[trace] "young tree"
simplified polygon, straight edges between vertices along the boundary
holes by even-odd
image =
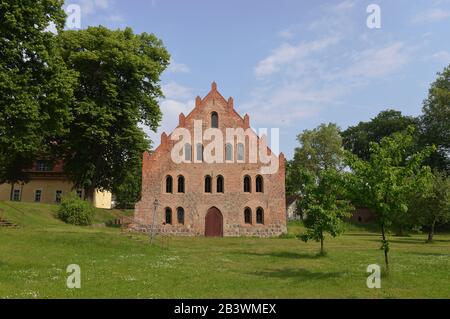
[[[343,144],[344,148],[361,158],[361,159],[368,160],[370,156],[370,142],[380,143],[381,139],[394,133],[403,131],[407,129],[407,127],[412,125],[416,127],[418,124],[418,119],[410,116],[405,116],[399,111],[389,109],[379,113],[376,117],[367,122],[361,122],[357,125],[348,128],[342,132]]]
[[[436,224],[443,224],[450,221],[450,178],[445,176],[443,173],[436,171],[421,193],[415,189],[410,195],[409,208],[420,224],[428,228],[428,235],[427,242],[432,242],[433,240]]]
[[[76,186],[86,190],[87,197],[91,197],[95,188],[111,190],[116,182],[122,181],[127,172],[134,170],[144,151],[149,148],[150,142],[140,125],[145,124],[155,131],[159,124],[161,113],[157,100],[163,96],[159,83],[161,74],[168,65],[170,57],[162,42],[152,34],[134,34],[130,28],[115,31],[99,26],[76,31],[65,31],[60,33],[62,55],[68,67],[77,72],[78,79],[74,94],[77,99],[71,105],[71,114],[73,118],[69,131],[64,140],[65,150],[65,169],[71,176]]]
[[[349,201],[344,199],[344,186],[342,172],[339,172],[335,169],[326,169],[321,171],[318,181],[313,183],[309,183],[305,188],[306,194],[298,204],[306,215],[306,219],[304,220],[304,224],[307,229],[306,233],[299,236],[303,241],[314,240],[320,243],[320,254],[325,255],[324,247],[325,233],[329,233],[333,237],[340,235],[344,230],[344,224],[343,219],[350,216],[350,213],[353,208]]]
[[[304,223],[308,231],[299,238],[305,241],[312,240],[321,241],[321,254],[325,253],[323,246],[326,232],[336,237],[343,231],[342,220],[350,209],[348,202],[344,200],[342,182],[343,156],[342,142],[339,129],[336,124],[329,124],[322,124],[312,130],[304,130],[297,138],[300,144],[295,150],[294,159],[288,163],[286,176],[288,193],[300,195],[300,199],[296,202],[297,210],[304,218]]]
[[[28,181],[28,174],[23,170],[30,167],[37,156],[50,155],[56,152],[55,147],[60,146],[56,138],[64,134],[71,116],[68,106],[72,99],[74,79],[74,72],[67,69],[60,55],[56,36],[46,29],[53,22],[59,33],[63,29],[66,16],[62,8],[63,0],[0,0],[0,166],[0,183],[6,182],[11,183],[11,194],[14,183]]]
[[[354,154],[346,152],[346,162],[352,171],[352,178],[348,186],[353,195],[361,203],[370,208],[376,213],[378,222],[380,226],[386,269],[390,269],[388,256],[389,246],[387,231],[393,220],[395,214],[407,212],[408,195],[413,189],[422,190],[430,176],[430,168],[422,165],[423,161],[432,153],[434,147],[428,147],[411,155],[410,149],[414,147],[414,127],[409,127],[404,133],[395,133],[388,137],[383,138],[379,144],[375,143],[370,143],[370,155],[369,160],[363,160]]]
[[[438,76],[435,82],[431,84],[428,96],[423,105],[421,120],[421,135],[423,144],[435,145],[437,148],[430,158],[428,162],[431,167],[438,170],[443,171],[448,175],[450,174],[450,99],[450,65],[444,69],[442,73],[438,73]]]

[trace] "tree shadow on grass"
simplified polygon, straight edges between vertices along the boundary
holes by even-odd
[[[314,259],[324,257],[319,254],[307,253],[299,253],[286,251],[278,252],[244,252],[240,251],[234,253],[239,254],[252,256],[271,257],[283,258],[296,259]]]
[[[342,272],[313,272],[305,269],[299,268],[286,268],[282,269],[272,270],[267,270],[248,273],[246,274],[268,278],[290,279],[292,280],[299,281],[324,280],[341,277],[346,273]]]
[[[402,237],[402,239],[389,239],[389,242],[393,244],[410,244],[414,245],[421,244],[425,244],[425,240],[423,240],[412,238],[408,238]],[[381,243],[381,239],[376,240],[374,239],[368,239],[368,241],[377,242]]]
[[[346,236],[351,237],[381,237],[381,234],[373,232],[374,233],[360,233],[352,232],[348,232],[343,234]]]
[[[450,257],[450,254],[448,253],[436,253],[418,252],[406,252],[409,254],[423,256],[441,257]]]

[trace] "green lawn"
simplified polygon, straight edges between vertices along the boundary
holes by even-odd
[[[0,298],[65,298],[69,297],[164,298],[360,298],[450,298],[450,234],[437,234],[435,244],[424,244],[425,235],[416,235],[409,237],[392,237],[391,252],[392,269],[388,278],[382,278],[382,289],[367,289],[366,284],[366,267],[370,264],[383,264],[383,258],[378,235],[352,225],[342,237],[334,239],[327,238],[324,244],[329,254],[325,257],[317,257],[318,243],[304,243],[294,238],[259,239],[251,238],[171,238],[167,250],[156,245],[151,248],[145,236],[124,234],[119,229],[107,227],[78,227],[64,224],[53,217],[57,206],[52,205],[0,202],[4,217],[21,225],[18,229],[0,228]],[[81,267],[81,289],[66,289],[66,266],[74,263]],[[97,224],[113,219],[119,212],[102,211],[98,215]],[[289,230],[292,234],[301,231],[301,224],[291,224]]]

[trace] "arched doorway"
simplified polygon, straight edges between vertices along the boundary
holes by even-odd
[[[205,236],[210,237],[222,237],[223,235],[223,217],[220,211],[220,210],[215,207],[211,207],[208,211],[205,218]]]

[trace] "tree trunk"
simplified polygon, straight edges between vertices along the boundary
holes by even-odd
[[[388,249],[385,232],[385,226],[383,222],[381,225],[381,227],[382,237],[384,253],[385,261],[386,270],[388,273],[389,269],[388,250]]]
[[[10,201],[14,200],[13,199],[14,184],[14,183],[11,182],[10,195]]]
[[[324,240],[322,236],[320,240],[321,245],[320,252],[321,255],[324,255],[324,246],[323,244]]]
[[[436,220],[433,220],[432,224],[431,224],[429,229],[427,242],[430,243],[433,241],[434,232],[435,228]]]
[[[94,195],[95,189],[96,188],[88,186],[90,187],[86,187],[85,190],[84,199],[89,201],[93,202],[94,198]]]

